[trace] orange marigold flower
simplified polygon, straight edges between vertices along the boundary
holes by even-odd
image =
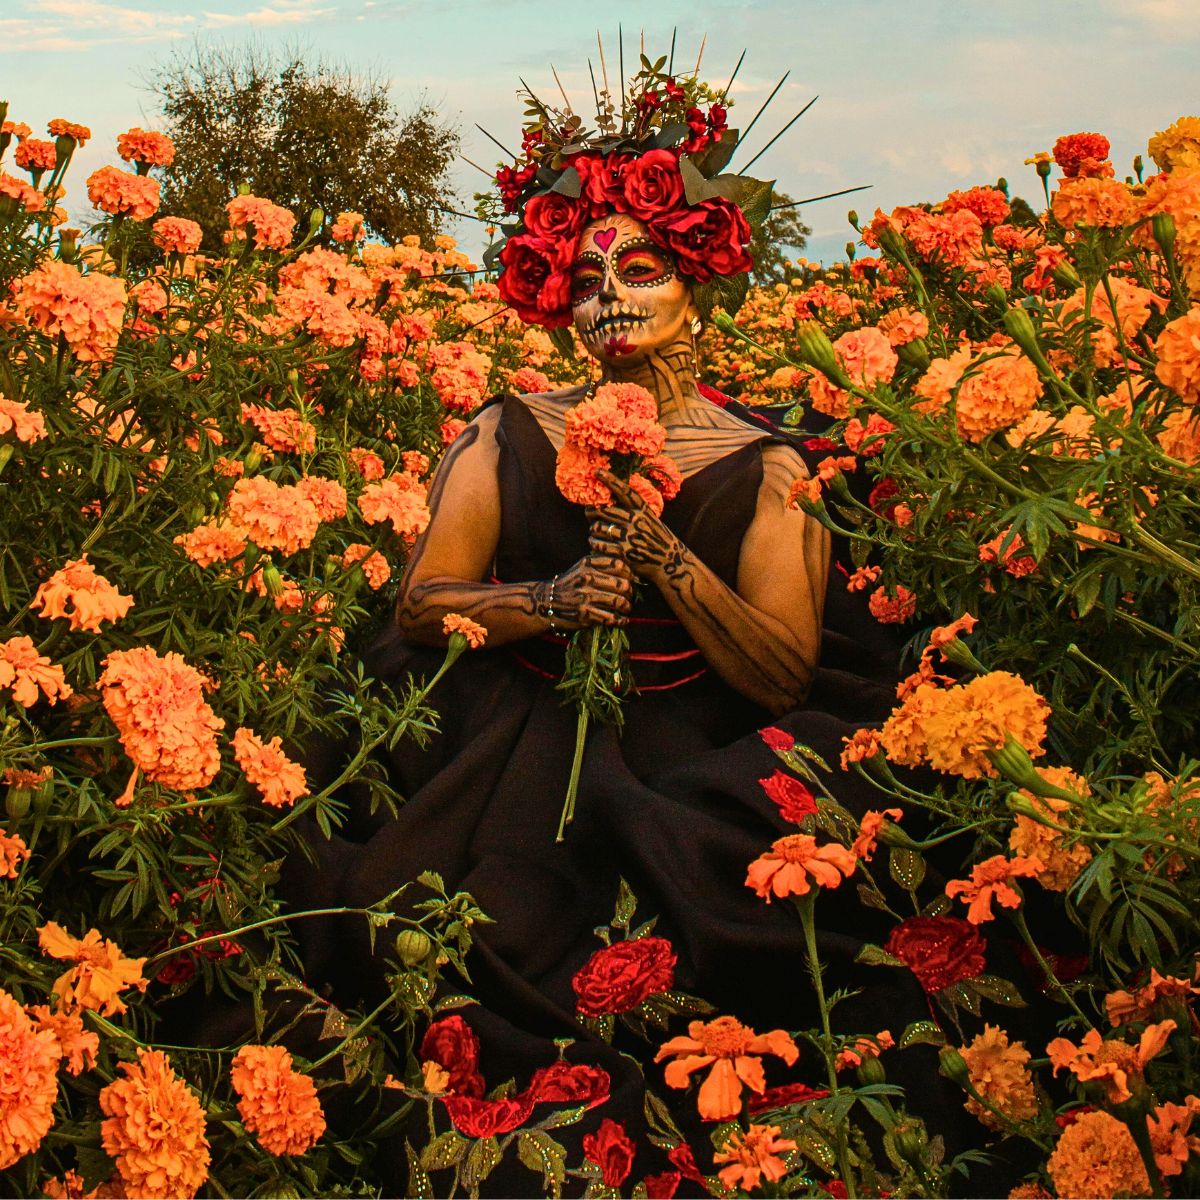
[[[39,929],[39,945],[43,953],[55,958],[71,961],[75,964],[60,976],[52,987],[61,1007],[68,1009],[79,1008],[96,1010],[106,1017],[126,1011],[126,1006],[117,994],[122,990],[133,986],[144,992],[148,981],[141,975],[146,958],[127,959],[114,941],[102,938],[98,930],[90,929],[81,940],[73,937],[55,922],[48,922]]]
[[[1127,1126],[1107,1112],[1095,1111],[1083,1114],[1065,1129],[1047,1163],[1047,1170],[1059,1197],[1150,1196],[1151,1188],[1143,1162]]]
[[[77,1075],[84,1070],[95,1066],[95,1059],[99,1046],[98,1034],[84,1029],[82,1016],[78,1011],[52,1010],[46,1004],[27,1008],[30,1016],[36,1020],[40,1029],[48,1031],[55,1037],[61,1058],[65,1060],[70,1074]]]
[[[386,557],[362,542],[349,545],[340,560],[344,568],[349,569],[357,564],[362,571],[372,590],[377,590],[388,582],[391,576],[391,569]]]
[[[365,236],[364,215],[356,212],[339,212],[336,217],[330,229],[330,236],[333,241],[341,243],[362,240]]]
[[[1165,417],[1162,430],[1154,436],[1165,454],[1189,466],[1195,465],[1200,459],[1200,416],[1186,410],[1178,410],[1169,414]]]
[[[852,763],[861,762],[873,758],[881,752],[880,730],[865,728],[856,731],[850,738],[843,738],[843,748],[840,758],[840,764],[843,770],[849,770]]]
[[[945,893],[950,898],[959,897],[969,904],[967,919],[971,924],[981,924],[994,918],[992,907],[993,900],[1007,908],[1018,908],[1021,901],[1020,893],[1009,883],[1013,879],[1023,877],[1036,877],[1042,866],[1039,860],[1016,857],[1011,859],[998,854],[974,866],[969,880],[951,880],[946,884]]]
[[[781,1029],[760,1035],[731,1016],[723,1016],[706,1023],[700,1020],[689,1022],[688,1035],[672,1038],[658,1050],[655,1062],[675,1056],[665,1069],[665,1082],[672,1088],[685,1089],[693,1072],[712,1066],[700,1089],[697,1103],[700,1115],[707,1120],[725,1120],[735,1117],[740,1111],[743,1084],[756,1094],[763,1094],[766,1084],[761,1055],[773,1054],[790,1066],[798,1059],[799,1051],[791,1037]]]
[[[364,448],[355,447],[347,451],[354,467],[365,480],[370,481],[382,479],[385,472],[383,459],[377,454]]]
[[[295,224],[295,217],[288,210],[265,199],[251,195],[239,195],[226,204],[231,230],[236,232],[249,228],[253,236],[255,249],[282,251],[289,246]]]
[[[137,1063],[124,1062],[117,1064],[125,1076],[106,1086],[99,1094],[99,1105],[106,1118],[101,1124],[102,1148],[114,1158],[127,1195],[153,1200],[194,1196],[207,1177],[210,1160],[209,1146],[205,1134],[205,1110],[185,1082],[175,1074],[165,1053],[139,1047]]]
[[[185,218],[165,217],[155,222],[152,227],[152,238],[156,246],[165,253],[174,253],[184,255],[194,254],[199,248],[203,237],[202,227],[196,222]]]
[[[182,547],[187,557],[202,567],[206,567],[218,562],[227,562],[239,558],[246,550],[247,540],[243,532],[225,521],[209,520],[187,533],[175,536],[173,543]]]
[[[1092,132],[1082,132],[1062,136],[1057,139],[1052,150],[1052,157],[1067,178],[1102,174],[1112,175],[1112,168],[1107,163],[1110,152],[1110,141],[1105,135]]]
[[[920,766],[925,763],[929,750],[926,734],[927,723],[943,702],[943,690],[933,682],[919,683],[903,698],[903,702],[892,712],[879,734],[879,743],[891,761],[902,765]]]
[[[173,141],[167,136],[159,132],[143,130],[139,127],[133,127],[117,137],[118,154],[123,160],[146,164],[148,166],[170,166],[175,160],[175,147]]]
[[[221,765],[215,735],[225,722],[216,716],[203,697],[208,680],[174,651],[161,656],[150,646],[109,653],[98,681],[105,709],[117,727],[125,752],[150,780],[182,792],[208,786]]]
[[[57,117],[48,122],[47,131],[52,137],[70,137],[81,147],[92,137],[91,129],[84,125],[71,122]]]
[[[972,353],[969,345],[964,345],[955,351],[947,358],[935,358],[914,387],[914,394],[922,398],[913,406],[919,411],[930,413],[942,410],[949,404],[954,390],[972,359]]]
[[[15,212],[18,207],[30,214],[42,211],[45,207],[45,199],[43,194],[26,182],[4,172],[0,171],[0,214],[8,216]]]
[[[606,384],[598,388],[593,396],[580,402],[567,412],[565,426],[565,439],[572,444],[604,452],[639,455],[647,458],[661,453],[666,440],[666,430],[658,421],[657,404],[652,394],[638,384]]]
[[[309,794],[305,772],[302,766],[289,759],[283,751],[281,738],[277,736],[265,744],[250,728],[242,727],[235,731],[232,741],[235,759],[248,779],[260,792],[265,803],[274,807],[290,806],[297,800]]]
[[[94,205],[109,214],[126,216],[135,221],[143,221],[154,215],[160,205],[160,189],[158,181],[146,176],[140,176],[112,166],[103,166],[87,178],[88,197]]]
[[[924,313],[903,307],[885,313],[879,320],[878,327],[886,335],[893,348],[927,336],[929,329],[928,320]]]
[[[859,832],[850,848],[850,853],[861,861],[870,862],[876,849],[877,841],[888,821],[896,822],[902,818],[902,809],[893,807],[882,811],[869,811],[863,815],[859,824]]]
[[[54,142],[30,137],[21,141],[14,154],[14,160],[17,166],[32,172],[53,170],[56,160],[56,146]]]
[[[321,518],[316,507],[297,486],[277,484],[263,475],[238,479],[226,500],[226,509],[230,522],[261,549],[272,549],[291,554],[308,547],[317,533]]]
[[[723,1186],[730,1191],[751,1191],[759,1186],[761,1179],[775,1183],[787,1173],[787,1167],[780,1155],[798,1148],[794,1140],[781,1137],[781,1126],[751,1124],[746,1132],[735,1130],[718,1153],[714,1154],[714,1164],[729,1163],[718,1172]]]
[[[1025,544],[1020,534],[1011,534],[1011,527],[1003,530],[993,538],[979,546],[978,556],[980,561],[986,563],[1002,562],[1007,573],[1019,578],[1030,574],[1037,570],[1037,560],[1028,554],[1022,554]]]
[[[1088,845],[1025,815],[1017,815],[1014,827],[1010,832],[1009,847],[1016,855],[1039,860],[1043,865],[1036,879],[1047,890],[1059,892],[1066,891],[1094,856]],[[1022,788],[1019,795],[1058,825],[1071,825],[1072,805],[1064,799],[1053,797],[1037,797]],[[1054,785],[1074,791],[1082,796],[1090,796],[1091,790],[1087,781],[1066,767],[1045,767],[1040,771],[1044,778]]]
[[[940,207],[945,214],[965,209],[974,213],[983,227],[990,228],[1001,224],[1010,214],[1010,206],[1004,192],[997,188],[976,186],[964,191],[952,191],[942,203]]]
[[[333,521],[346,515],[348,504],[346,489],[335,480],[317,476],[305,476],[298,481],[296,485],[299,492],[315,506],[321,521]]]
[[[365,523],[374,524],[389,520],[397,535],[410,539],[422,533],[428,526],[430,515],[426,502],[424,485],[412,475],[394,472],[381,482],[367,484],[357,502]]]
[[[0,990],[0,1169],[6,1169],[37,1148],[54,1121],[53,1106],[57,1096],[58,1082],[59,1045],[52,1032],[35,1028],[19,1003],[4,990]]]
[[[451,418],[441,423],[439,430],[443,446],[449,446],[467,427],[467,422],[457,418]]]
[[[126,288],[123,280],[100,274],[82,274],[75,266],[56,260],[47,260],[15,283],[13,289],[16,308],[33,327],[54,340],[61,334],[76,357],[82,362],[107,361],[111,358],[120,334],[126,306]]]
[[[861,1037],[839,1051],[835,1059],[835,1068],[838,1072],[861,1066],[864,1060],[878,1057],[882,1052],[895,1046],[894,1036],[887,1030],[882,1030],[873,1036]]]
[[[283,452],[313,452],[316,447],[316,428],[296,411],[291,409],[274,410],[259,406],[242,403],[241,408],[241,421],[255,425],[263,441],[271,449]]]
[[[1190,404],[1200,404],[1200,306],[1195,306],[1187,313],[1167,324],[1157,338],[1154,347],[1158,357],[1155,373],[1160,382],[1174,391]]]
[[[1068,230],[1078,226],[1111,228],[1125,225],[1134,218],[1134,200],[1128,186],[1113,179],[1090,176],[1064,180],[1052,198],[1052,210],[1056,219]]]
[[[1200,994],[1200,987],[1193,986],[1190,980],[1172,976],[1163,976],[1152,966],[1149,983],[1131,993],[1120,989],[1105,996],[1105,1006],[1109,1020],[1114,1027],[1122,1024],[1145,1019],[1152,1015],[1156,1006],[1165,1001],[1181,1000],[1187,1003],[1193,994]]]
[[[1194,1135],[1188,1136],[1192,1120],[1200,1109],[1200,1097],[1189,1095],[1183,1104],[1167,1103],[1157,1106],[1147,1120],[1151,1143],[1157,1167],[1164,1178],[1181,1174],[1192,1154],[1200,1152],[1200,1137]]]
[[[9,834],[0,828],[0,878],[16,879],[18,875],[18,867],[30,857],[30,852],[22,837],[18,834]]]
[[[1037,1182],[1028,1182],[1017,1185],[1009,1191],[1007,1200],[1053,1200],[1053,1195]]]
[[[12,690],[14,701],[24,707],[32,707],[43,695],[51,705],[72,696],[72,689],[66,684],[63,668],[53,665],[48,657],[39,655],[32,639],[27,636],[17,636],[0,643],[0,690],[7,688]]]
[[[30,606],[33,611],[41,610],[43,618],[67,617],[72,630],[99,632],[103,621],[117,621],[124,617],[134,603],[133,598],[122,594],[88,562],[86,554],[81,559],[70,561],[40,585]]]
[[[309,1150],[324,1133],[326,1124],[313,1079],[293,1069],[291,1056],[284,1046],[245,1045],[239,1050],[232,1063],[231,1081],[240,1098],[237,1107],[245,1128],[256,1136],[263,1148],[273,1155],[299,1155]]]
[[[1089,1030],[1078,1046],[1062,1037],[1052,1040],[1046,1048],[1056,1076],[1061,1069],[1067,1069],[1082,1081],[1096,1081],[1103,1088],[1110,1103],[1119,1104],[1131,1098],[1130,1080],[1138,1081],[1143,1075],[1146,1063],[1163,1050],[1170,1035],[1177,1027],[1176,1021],[1170,1019],[1146,1026],[1136,1047],[1123,1041],[1105,1040],[1097,1030]]]
[[[1044,390],[1035,365],[1013,348],[979,363],[959,384],[956,401],[957,426],[961,437],[972,442],[980,442],[990,434],[1014,425],[1032,409]]]
[[[872,616],[881,623],[890,624],[904,623],[915,615],[917,607],[917,598],[915,593],[901,583],[893,589],[882,587],[876,589],[869,598],[868,607]]]
[[[1027,1065],[1031,1057],[1023,1042],[1017,1041],[1010,1044],[1007,1033],[997,1026],[985,1024],[984,1030],[960,1051],[969,1072],[970,1083],[981,1096],[1012,1121],[1025,1121],[1035,1117],[1039,1107],[1033,1079]],[[968,1097],[964,1108],[991,1129],[1003,1128],[1002,1122],[973,1097]]]
[[[878,580],[882,569],[878,566],[865,566],[856,569],[846,580],[846,589],[851,592],[863,591],[872,583]]]
[[[472,649],[477,649],[483,646],[487,635],[486,628],[470,619],[455,613],[449,613],[444,617],[442,626],[443,634],[449,638],[456,634],[460,634],[466,638],[468,646]]]
[[[805,834],[789,834],[773,842],[772,848],[750,864],[745,883],[769,903],[773,896],[783,898],[790,895],[806,895],[814,886],[835,888],[853,873],[857,864],[855,856],[841,844],[832,842],[818,847],[815,837]]]

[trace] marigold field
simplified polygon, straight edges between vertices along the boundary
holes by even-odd
[[[425,679],[388,694],[356,654],[387,619],[406,551],[428,522],[427,485],[439,456],[489,395],[581,383],[589,368],[504,308],[494,282],[449,240],[366,243],[357,214],[294,214],[252,194],[230,197],[224,257],[199,256],[200,227],[159,212],[158,170],[174,152],[164,135],[132,129],[85,185],[96,224],[72,231],[61,207],[86,127],[56,119],[45,138],[7,118],[0,133],[0,676],[0,1187],[24,1196],[378,1195],[377,1150],[403,1127],[411,1195],[475,1194],[502,1159],[525,1165],[530,1193],[671,1196],[685,1178],[713,1195],[949,1195],[988,1178],[983,1149],[951,1156],[888,1078],[900,1055],[936,1055],[988,1146],[1020,1147],[1027,1174],[1014,1197],[1200,1194],[1200,1066],[1195,1009],[1200,941],[1200,693],[1200,117],[1153,135],[1128,180],[1100,133],[1070,134],[1011,170],[1037,172],[1047,200],[1041,213],[988,185],[859,220],[848,261],[827,269],[801,260],[790,284],[754,290],[737,316],[717,312],[702,350],[709,382],[804,432],[821,466],[790,498],[833,531],[838,577],[910,640],[894,712],[881,728],[859,730],[829,769],[768,728],[779,769],[762,785],[797,828],[745,866],[763,901],[793,898],[806,929],[830,887],[891,912],[871,873],[886,872],[911,898],[886,943],[863,954],[874,971],[911,971],[928,995],[930,1018],[901,1029],[844,1029],[836,984],[811,965],[825,1020],[822,1029],[754,1032],[727,1012],[689,1021],[670,1003],[674,957],[662,938],[629,939],[632,899],[577,982],[581,1026],[610,1039],[615,1021],[634,1021],[658,1048],[650,1091],[692,1090],[712,1142],[687,1145],[661,1105],[650,1119],[665,1169],[637,1179],[627,1131],[608,1119],[571,1155],[554,1134],[606,1099],[608,1084],[564,1063],[484,1093],[473,1036],[456,1012],[479,908],[429,872],[407,886],[422,902],[401,918],[387,894],[360,912],[392,959],[391,996],[372,1013],[340,1012],[307,986],[274,885],[303,813],[328,832],[345,815],[334,788],[358,780],[381,807],[404,803],[373,764],[372,749],[437,729]],[[261,1015],[279,995],[325,1019],[327,1052],[301,1061],[263,1024],[258,1042],[212,1049],[180,1044],[171,1006],[204,991],[243,999]],[[313,738],[354,726],[363,747],[333,786],[314,792],[302,762]],[[863,772],[879,789],[879,809],[856,822],[835,802],[840,771]],[[1012,1023],[1032,1000],[1057,1010],[1058,1036],[1026,1045]],[[989,939],[1012,945],[1025,970],[1008,979],[988,969]],[[945,887],[926,882],[926,854],[936,843],[959,867]],[[763,1092],[762,1056],[796,1069],[795,1082]],[[445,670],[483,635],[468,621],[452,636]],[[922,842],[904,831],[916,809],[932,815],[936,832]]]

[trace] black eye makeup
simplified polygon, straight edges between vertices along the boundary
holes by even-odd
[[[642,240],[627,243],[620,247],[615,256],[615,270],[622,282],[631,287],[656,285],[674,277],[674,267],[662,250],[651,241]]]

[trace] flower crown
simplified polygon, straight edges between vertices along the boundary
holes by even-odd
[[[653,241],[673,254],[679,273],[693,281],[695,302],[706,317],[716,305],[735,313],[747,293],[753,260],[749,250],[753,231],[769,214],[774,183],[723,172],[738,145],[738,131],[728,128],[726,90],[717,92],[693,75],[671,75],[665,56],[654,63],[641,54],[641,67],[622,96],[619,117],[608,90],[607,72],[602,54],[603,87],[593,86],[597,111],[595,130],[586,130],[564,94],[562,109],[543,102],[524,85],[522,93],[528,102],[521,152],[514,166],[500,166],[495,176],[502,213],[519,215],[517,222],[501,223],[502,239],[489,247],[483,262],[501,267],[498,284],[502,297],[524,321],[555,329],[571,324],[570,270],[579,235],[587,222],[610,213],[624,213],[645,223]]]

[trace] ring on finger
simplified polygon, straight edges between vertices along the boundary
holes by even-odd
[[[609,537],[615,537],[620,531],[618,526],[614,524],[609,524],[605,531]]]

